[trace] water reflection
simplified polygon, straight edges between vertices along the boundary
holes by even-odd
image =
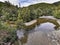
[[[17,35],[19,40],[21,44],[22,45],[26,43],[27,43],[28,36],[28,32],[23,30],[17,30]]]
[[[56,30],[54,28],[55,26],[57,26],[52,23],[48,22],[45,23],[43,23],[36,27],[35,30],[37,31],[48,32]]]
[[[20,39],[21,43],[21,45],[25,44],[26,42],[27,44],[28,34],[29,33],[25,33],[24,35],[25,36]]]

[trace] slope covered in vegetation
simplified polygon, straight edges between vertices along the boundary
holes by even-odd
[[[3,37],[5,38],[3,41],[6,41],[4,40],[7,39],[8,41],[8,38],[10,39],[11,40],[12,39],[15,41],[16,37],[15,38],[16,34],[15,30],[23,28],[24,30],[25,28],[24,23],[27,22],[28,22],[35,19],[39,18],[41,16],[51,16],[49,15],[56,17],[56,18],[60,18],[60,2],[56,2],[52,4],[45,3],[41,3],[28,6],[29,7],[23,7],[23,8],[16,6],[18,5],[15,6],[13,5],[9,2],[5,1],[4,3],[2,2],[0,2],[0,30],[6,30],[11,33],[13,34],[11,37],[11,34],[10,34],[11,38],[9,38],[10,37]],[[15,37],[13,38],[12,37],[12,36]]]
[[[48,15],[47,16],[51,15],[57,18],[60,18],[60,2],[58,2],[51,4],[46,3],[42,3],[31,5],[27,7],[19,8],[21,7],[15,6],[13,5],[8,2],[5,1],[4,3],[2,2],[0,2],[0,19],[4,24],[8,23],[7,24],[11,23],[12,24],[17,24],[17,23],[22,21],[23,22],[28,22],[34,19],[40,18],[39,17],[44,15],[44,16]]]

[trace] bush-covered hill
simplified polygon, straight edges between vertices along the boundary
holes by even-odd
[[[3,28],[6,24],[8,28],[9,27],[11,23],[13,27],[14,24],[14,26],[18,25],[22,22],[27,22],[32,20],[35,19],[40,18],[38,17],[45,15],[43,16],[50,15],[51,15],[57,18],[60,18],[60,2],[56,2],[52,4],[44,3],[42,3],[31,5],[30,6],[21,8],[16,5],[16,6],[13,5],[9,2],[5,1],[4,3],[2,2],[0,2],[0,23],[2,23],[1,26],[3,24],[4,25]]]
[[[3,2],[0,2],[0,32],[1,30],[4,30],[3,32],[4,32],[3,34],[6,33],[5,30],[7,30],[7,32],[11,32],[9,33],[11,38],[4,36],[4,40],[3,40],[4,42],[7,41],[5,39],[8,39],[9,38],[10,40],[13,39],[14,42],[16,38],[16,32],[15,31],[16,29],[21,29],[21,28],[24,28],[25,29],[24,27],[25,27],[24,24],[25,22],[28,22],[34,19],[36,19],[39,18],[40,16],[43,16],[43,15],[46,16],[46,15],[49,16],[50,15],[56,17],[56,18],[60,18],[60,2],[56,2],[52,4],[48,4],[48,3],[39,3],[39,4],[34,4],[34,5],[31,5],[27,7],[23,7],[23,8],[19,7],[16,5],[16,6],[13,5],[9,2],[6,1],[4,3]],[[11,34],[13,34],[12,36]],[[10,34],[10,33],[12,33]],[[12,37],[13,36],[13,38]],[[8,41],[9,41],[9,40]]]

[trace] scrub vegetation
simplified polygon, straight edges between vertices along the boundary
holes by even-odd
[[[0,40],[0,45],[4,45],[5,43],[9,43],[9,41],[12,45],[16,40],[17,42],[16,30],[20,29],[18,30],[22,29],[26,29],[24,30],[30,29],[36,26],[38,22],[38,24],[39,24],[43,22],[48,22],[46,21],[51,22],[57,25],[57,28],[59,26],[57,22],[56,21],[56,20],[47,19],[49,20],[46,19],[46,20],[38,18],[41,16],[53,16],[58,19],[60,19],[60,2],[56,2],[52,4],[45,3],[41,3],[28,6],[29,7],[23,7],[23,8],[16,6],[18,5],[15,6],[13,5],[9,2],[5,1],[4,3],[2,2],[0,2],[0,32],[3,32],[1,33],[0,33],[1,37],[0,38],[1,42]],[[37,22],[32,25],[28,26],[28,27],[23,24],[32,20],[33,20],[37,19]],[[40,20],[40,21],[39,22],[39,20]],[[5,34],[5,35],[4,36],[4,34]]]

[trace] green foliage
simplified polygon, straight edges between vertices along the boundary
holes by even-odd
[[[16,31],[8,31],[4,33],[8,33],[7,32],[9,33],[4,36],[4,34],[2,38],[1,37],[2,42],[6,43],[11,42],[9,43],[14,43],[17,39]]]
[[[60,18],[60,4],[59,6],[60,3],[58,2],[52,4],[44,3],[37,4],[33,5],[31,5],[27,7],[20,8],[20,6],[18,9],[18,7],[11,4],[9,3],[11,2],[6,2],[2,3],[4,2],[0,2],[0,19],[4,25],[3,26],[4,28],[2,29],[7,29],[8,30],[9,28],[9,31],[12,24],[17,26],[13,28],[17,29],[16,28],[18,27],[20,29],[24,27],[23,25],[25,25],[22,23],[28,22],[35,19],[39,18],[41,16],[46,16],[47,14],[47,16],[51,15],[57,18]],[[6,27],[5,23],[8,23]],[[1,23],[0,22],[0,24],[1,24]],[[8,24],[9,24],[9,25],[8,26]]]
[[[28,8],[22,8],[21,13],[21,15],[22,19],[26,22],[31,21],[30,18],[31,18],[30,15],[30,9]]]
[[[20,8],[20,6],[18,9],[18,7],[11,4],[9,3],[11,2],[3,2],[5,3],[1,2],[0,3],[0,20],[1,20],[3,24],[6,22],[10,25],[11,24],[15,25],[20,28],[24,27],[20,24],[22,24],[25,25],[22,23],[28,22],[35,19],[39,18],[39,17],[44,15],[44,16],[48,15],[47,16],[51,15],[57,18],[60,18],[60,4],[59,6],[60,3],[58,2],[52,4],[44,3],[37,4],[33,5],[31,5],[27,7]],[[7,25],[6,27],[5,27],[4,25],[2,26],[6,28],[9,28],[12,27]],[[14,23],[11,23],[12,22]]]
[[[3,28],[0,20],[0,29],[2,29]]]
[[[53,12],[54,15],[53,16],[57,18],[60,18],[60,9],[58,8],[56,8]]]
[[[8,31],[10,33],[6,36],[3,36],[2,40],[4,41],[2,42],[15,42],[13,41],[17,40],[17,38],[15,30],[18,29],[26,29],[27,30],[32,29],[36,26],[37,22],[33,24],[30,26],[27,27],[23,24],[26,22],[28,22],[35,19],[39,18],[41,16],[46,16],[47,14],[47,16],[51,15],[57,18],[60,18],[60,2],[52,3],[54,4],[42,3],[33,5],[29,5],[31,6],[21,8],[16,5],[16,6],[13,5],[9,2],[4,1],[6,2],[2,3],[4,2],[0,2],[0,30],[4,30]],[[59,26],[56,22],[56,21],[51,20],[47,20],[48,21],[49,21],[57,25],[57,28]],[[38,22],[40,23],[39,24],[42,22],[46,22],[46,20],[43,20]],[[4,32],[6,31],[2,31]]]
[[[24,20],[19,20],[16,22],[17,28],[18,29],[23,29],[23,24],[24,26],[23,21]]]

